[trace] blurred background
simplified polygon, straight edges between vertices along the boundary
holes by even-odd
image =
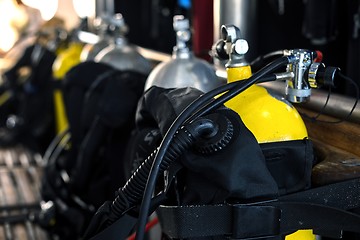
[[[359,15],[359,0],[340,1],[336,0],[269,0],[261,1],[235,0],[231,1],[213,0],[151,0],[115,1],[93,0],[89,1],[75,0],[54,0],[48,1],[24,0],[0,0],[0,57],[12,60],[18,56],[21,48],[29,42],[39,28],[46,24],[62,24],[69,31],[79,24],[79,19],[84,18],[92,19],[104,13],[122,13],[129,29],[127,36],[130,42],[148,48],[167,53],[171,53],[175,40],[172,25],[172,19],[175,14],[182,14],[190,19],[193,33],[192,46],[196,55],[209,60],[209,51],[213,42],[219,39],[220,24],[230,23],[238,26],[249,43],[250,48],[246,57],[250,61],[259,56],[275,50],[299,48],[317,49],[323,51],[324,59],[328,65],[337,66],[350,77],[359,82],[359,28],[360,24]],[[349,95],[354,95],[353,89],[344,83],[340,85],[336,91]],[[1,64],[1,68],[6,68],[7,61]]]
[[[304,91],[312,93],[303,105],[295,101],[293,110],[298,108],[306,124],[308,135],[316,144],[316,161],[329,162],[332,168],[323,179],[342,177],[341,167],[348,178],[360,177],[360,147],[357,143],[360,139],[360,109],[358,104],[360,79],[360,0],[118,0],[0,0],[0,211],[0,239],[79,239],[96,209],[106,200],[112,199],[114,193],[129,177],[118,172],[136,167],[154,149],[147,146],[141,156],[128,154],[142,144],[147,145],[149,135],[155,145],[160,132],[150,132],[134,140],[136,107],[142,94],[154,84],[166,88],[190,86],[205,92],[226,83],[225,61],[238,60],[234,65],[239,68],[249,66],[256,73],[256,63],[264,59],[270,62],[290,49],[311,54],[317,50],[321,59],[331,71],[327,72],[330,83],[323,88],[306,85]],[[275,98],[290,105],[284,98],[284,93],[295,77],[286,76],[286,81],[277,81],[266,86],[270,94],[281,93]],[[236,42],[225,40],[220,28],[225,24],[234,25],[240,29],[240,33],[236,31]],[[290,120],[274,121],[269,124],[259,123],[261,127],[290,125],[290,131],[301,129]],[[245,39],[248,43],[240,53],[235,50],[237,41]],[[300,75],[300,82],[310,83],[310,70],[306,68],[304,80]],[[251,101],[244,104],[250,108],[249,117],[258,106],[253,106]],[[38,218],[29,215],[33,209],[40,213]],[[287,74],[296,71],[288,64]],[[9,219],[15,208],[16,218]],[[345,77],[338,78],[340,70]],[[282,114],[273,114],[280,118]]]

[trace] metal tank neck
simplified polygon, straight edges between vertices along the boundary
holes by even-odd
[[[176,33],[176,45],[173,49],[172,58],[175,59],[188,59],[193,57],[193,53],[190,50],[187,43],[191,38],[190,25],[189,20],[184,17],[184,16],[180,15],[176,15],[173,19],[173,26],[174,30]]]
[[[123,14],[118,13],[111,17],[106,19],[106,20],[108,23],[108,32],[112,33],[111,35],[115,36],[114,37],[114,41],[115,45],[119,47],[123,46],[127,44],[127,40],[125,37],[126,33],[128,32],[128,28],[126,24],[122,15]]]
[[[127,45],[128,42],[126,38],[122,36],[119,36],[114,38],[114,44],[115,42],[116,47],[122,47],[126,45]]]

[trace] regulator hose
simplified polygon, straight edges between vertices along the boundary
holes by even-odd
[[[160,166],[159,174],[161,174],[176,160],[184,153],[192,147],[198,142],[206,142],[207,139],[212,139],[214,138],[221,139],[222,148],[228,143],[230,142],[232,134],[233,128],[231,121],[225,117],[225,116],[218,113],[214,113],[215,117],[205,117],[199,118],[192,122],[181,127],[174,136],[173,140],[166,153]],[[147,179],[150,173],[157,151],[157,148],[137,169],[122,188],[118,191],[117,196],[113,202],[112,201],[111,210],[106,225],[109,226],[117,220],[127,211],[141,202],[145,188],[147,183]],[[210,144],[214,146],[207,146],[205,150],[214,149],[215,152],[219,150],[216,146],[220,143],[216,141]],[[218,126],[218,121],[215,122],[213,119],[219,120],[220,115],[223,117],[220,121],[223,126]],[[224,127],[227,129],[224,131]]]

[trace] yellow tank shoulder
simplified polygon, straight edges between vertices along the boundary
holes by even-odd
[[[62,79],[65,75],[71,68],[79,63],[80,63],[80,56],[83,48],[83,44],[81,43],[73,42],[75,43],[71,43],[69,47],[65,50],[60,53],[59,54],[55,60],[52,67],[53,71],[53,74],[54,78],[58,79]]]
[[[306,127],[300,115],[293,105],[284,99],[278,96],[272,95],[264,88],[260,86],[253,85],[237,96],[225,103],[225,105],[238,113],[246,126],[254,135],[259,143],[285,141],[303,139],[308,136]],[[228,81],[231,82],[247,78],[251,76],[251,71],[248,66],[237,68],[231,68],[227,69],[228,75]]]

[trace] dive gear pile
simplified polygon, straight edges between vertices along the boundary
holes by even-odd
[[[319,52],[302,49],[295,49],[272,53],[256,62],[256,72],[244,58],[250,47],[238,28],[232,25],[222,25],[221,39],[214,44],[212,55],[225,62],[228,84],[222,84],[210,78],[214,72],[205,75],[205,82],[199,78],[189,79],[176,73],[196,74],[195,66],[209,67],[193,57],[186,43],[190,38],[189,22],[181,16],[174,17],[174,28],[177,32],[177,42],[171,61],[160,64],[148,77],[152,66],[124,37],[126,27],[121,14],[117,14],[106,23],[113,28],[115,35],[111,44],[91,60],[80,63],[80,55],[84,43],[75,42],[69,50],[74,57],[62,67],[56,64],[55,56],[50,54],[48,64],[54,62],[52,75],[63,81],[51,82],[50,100],[55,88],[60,94],[55,96],[63,122],[58,129],[58,135],[49,145],[44,155],[45,166],[42,178],[41,193],[42,201],[31,216],[31,220],[45,229],[55,238],[105,240],[126,239],[133,233],[138,240],[146,237],[146,225],[152,212],[161,226],[161,239],[255,239],[266,238],[281,239],[291,236],[299,236],[307,240],[320,236],[338,238],[345,232],[360,233],[360,179],[356,178],[316,187],[311,185],[312,169],[318,163],[302,117],[291,103],[302,103],[311,97],[311,89],[323,86],[334,87],[340,74],[340,68],[324,66]],[[257,83],[286,80],[286,99],[269,92]],[[29,95],[41,92],[42,84],[51,78],[48,71],[46,78],[30,78],[22,88]],[[40,52],[36,62],[31,61],[34,71],[47,52]],[[25,54],[33,56],[38,46],[30,47]],[[19,120],[14,118],[7,123],[17,126]],[[274,59],[264,66],[258,67],[269,58]],[[14,74],[12,69],[5,75],[9,78]],[[26,125],[32,123],[24,119]]]
[[[200,237],[213,238],[261,238],[266,237],[281,238],[300,229],[312,229],[315,234],[333,237],[344,231],[359,231],[359,216],[347,211],[359,207],[358,194],[353,191],[346,196],[337,193],[344,191],[344,186],[355,189],[360,188],[358,179],[311,189],[311,168],[315,164],[311,142],[307,139],[298,139],[259,144],[255,137],[246,127],[240,119],[236,120],[235,130],[241,128],[229,141],[209,154],[198,153],[195,146],[186,151],[178,141],[178,135],[200,119],[206,118],[210,115],[221,111],[216,109],[238,94],[243,95],[253,84],[264,79],[277,80],[276,75],[272,75],[278,68],[305,63],[302,57],[296,54],[291,54],[276,60],[245,80],[231,83],[204,94],[192,89],[168,89],[150,88],[139,103],[137,118],[138,133],[143,135],[143,128],[153,133],[155,128],[159,129],[163,139],[158,147],[154,141],[154,152],[137,168],[124,186],[117,191],[117,196],[112,203],[107,202],[97,211],[89,227],[84,239],[111,239],[125,237],[135,226],[138,217],[136,239],[143,239],[146,220],[149,212],[157,209],[164,236],[173,239],[195,239]],[[350,221],[345,225],[338,222],[339,217],[346,217]],[[191,144],[194,134],[188,133],[188,140],[181,140]],[[289,76],[298,76],[302,82],[306,80],[305,73],[300,77],[294,73]],[[142,119],[148,119],[146,124],[142,123]],[[288,67],[290,73],[296,70]],[[226,112],[235,113],[227,108]],[[221,132],[228,135],[226,130]],[[337,197],[341,204],[337,204]],[[218,128],[212,125],[211,129]],[[183,156],[179,153],[184,150]]]

